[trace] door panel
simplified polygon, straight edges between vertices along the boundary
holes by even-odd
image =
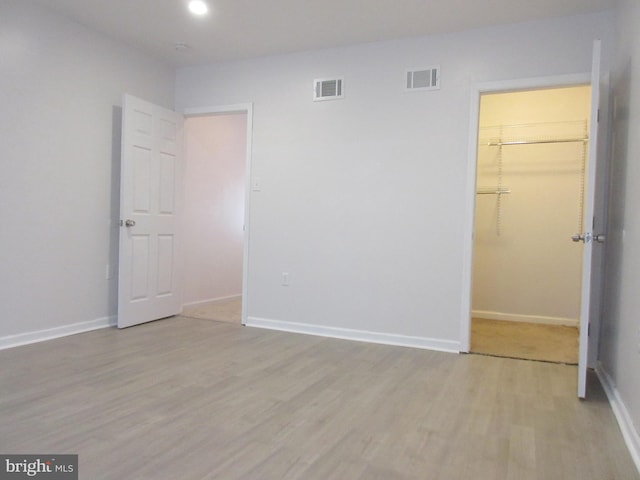
[[[579,359],[578,368],[578,396],[584,399],[586,395],[586,380],[589,356],[590,328],[590,322],[599,323],[599,309],[592,306],[600,305],[601,285],[601,268],[596,268],[598,264],[596,254],[601,254],[600,249],[594,249],[593,237],[604,232],[593,231],[595,224],[595,212],[605,210],[600,206],[605,200],[605,196],[601,190],[603,186],[603,182],[595,182],[598,171],[598,162],[606,159],[599,159],[598,148],[601,67],[600,69],[601,45],[600,39],[594,42],[591,82],[592,92],[588,169],[584,211],[584,223],[585,232],[579,232],[583,237],[584,243],[580,327]]]
[[[122,328],[162,318],[180,313],[182,301],[179,265],[179,200],[181,196],[182,168],[182,139],[183,117],[174,112],[125,94],[123,102],[122,161],[121,168],[121,219],[119,275],[118,327]]]

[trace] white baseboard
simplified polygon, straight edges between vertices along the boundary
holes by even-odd
[[[89,321],[83,322],[47,329],[0,337],[0,350],[44,341],[94,330],[115,326],[117,322],[117,317],[105,317]]]
[[[612,379],[599,361],[595,370],[607,396],[622,433],[625,442],[638,471],[640,474],[640,436],[622,399]]]
[[[472,317],[493,320],[533,323],[564,326],[577,327],[579,326],[579,320],[575,319],[560,317],[555,317],[532,315],[513,314],[500,312],[489,311],[473,310],[472,313]]]
[[[209,299],[196,301],[183,304],[183,308],[188,307],[192,307],[204,304],[212,303],[221,302],[242,297],[242,294],[236,294],[238,295],[233,295],[222,297],[213,298]]]
[[[460,343],[456,341],[452,341],[410,336],[341,328],[291,322],[253,317],[248,317],[246,326],[297,333],[365,342],[408,347],[455,353],[460,353]]]

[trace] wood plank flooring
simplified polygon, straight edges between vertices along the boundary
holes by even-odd
[[[122,330],[107,329],[8,350],[0,351],[0,453],[78,453],[81,480],[241,479],[272,480],[517,479],[635,480],[639,478],[603,392],[593,374],[589,379],[589,399],[581,402],[576,397],[576,368],[572,366],[472,355],[461,355],[269,331],[198,319],[174,318]]]

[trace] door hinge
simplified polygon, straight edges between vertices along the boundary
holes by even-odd
[[[600,108],[598,108],[597,113],[597,123],[601,122],[600,121]]]
[[[590,337],[590,328],[591,324],[589,323],[587,327],[587,336]]]

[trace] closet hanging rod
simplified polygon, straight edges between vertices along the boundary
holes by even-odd
[[[483,195],[493,194],[495,195],[510,194],[511,192],[510,188],[506,187],[491,188],[487,187],[481,187],[477,189],[476,194]]]
[[[588,142],[588,138],[583,137],[581,138],[558,139],[554,140],[527,140],[517,141],[495,142],[489,142],[485,144],[488,146],[503,146],[518,145],[541,144],[569,143],[583,142],[584,143]]]

